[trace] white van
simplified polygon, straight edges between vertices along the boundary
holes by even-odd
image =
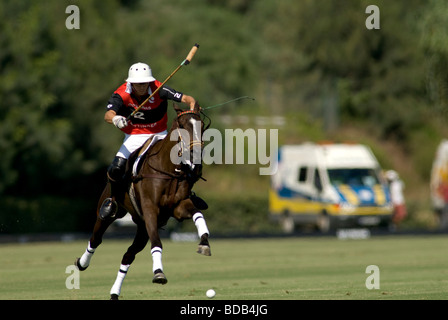
[[[297,224],[312,224],[324,232],[340,227],[388,225],[392,217],[393,209],[387,185],[381,175],[381,168],[376,158],[368,146],[357,144],[322,144],[306,143],[299,145],[286,145],[279,148],[278,165],[278,170],[276,174],[271,176],[271,185],[269,193],[269,212],[272,219],[281,222],[285,231],[292,231]]]

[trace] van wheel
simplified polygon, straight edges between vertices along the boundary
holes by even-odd
[[[284,213],[284,214],[281,219],[280,222],[282,230],[286,233],[291,233],[293,232],[295,228],[295,224],[293,219],[288,213]]]
[[[327,233],[332,230],[333,226],[331,217],[325,212],[322,212],[318,217],[316,225],[319,231],[323,233]]]

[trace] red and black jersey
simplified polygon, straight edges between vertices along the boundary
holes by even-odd
[[[157,93],[142,106],[142,108],[131,117],[129,125],[120,130],[127,134],[153,134],[167,130],[167,100],[173,100],[180,103],[183,95],[184,94],[164,85]],[[127,117],[136,109],[141,105],[134,94],[132,94],[132,89],[130,83],[124,83],[114,92],[108,102],[107,109],[115,111],[119,115]],[[150,83],[148,96],[143,98],[145,99],[163,83],[157,80]]]

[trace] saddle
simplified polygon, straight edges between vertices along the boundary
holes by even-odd
[[[156,141],[148,150],[148,148],[152,141],[154,137],[150,137],[144,144],[133,152],[131,154],[128,159],[126,166],[125,174],[126,180],[130,180],[131,177],[137,173],[140,169],[142,162],[139,161],[143,156],[146,153],[151,149],[159,142],[162,140],[160,140]],[[137,163],[135,162],[138,161]],[[135,169],[134,167],[135,164]]]

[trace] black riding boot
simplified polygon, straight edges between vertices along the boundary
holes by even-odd
[[[102,220],[109,218],[113,218],[117,212],[118,206],[116,199],[121,195],[122,191],[121,183],[125,172],[126,161],[128,160],[120,157],[115,157],[112,163],[109,167],[107,173],[110,186],[111,197],[104,200],[100,209],[99,215]]]
[[[107,198],[104,200],[100,209],[99,215],[102,220],[104,220],[107,218],[113,218],[117,212],[118,206],[116,199],[115,193],[112,191],[117,188],[113,187],[119,182],[109,180],[111,192],[111,197]]]

